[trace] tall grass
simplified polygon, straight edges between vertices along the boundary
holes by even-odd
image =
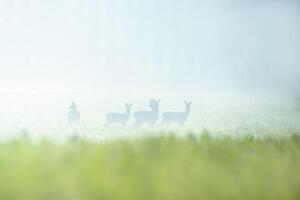
[[[142,138],[135,140],[121,140],[100,144],[92,143],[76,138],[64,144],[55,144],[46,140],[33,144],[23,139],[16,140],[0,145],[0,199],[26,199],[30,200],[41,199],[65,200],[70,199],[74,200],[85,199],[126,199],[130,200],[139,199],[222,199],[271,199],[300,199],[300,138],[297,134],[289,138],[274,138],[270,137],[258,140],[250,136],[239,139],[229,137],[217,138],[212,138],[208,135],[198,136],[190,135],[185,138],[179,138],[171,135]]]

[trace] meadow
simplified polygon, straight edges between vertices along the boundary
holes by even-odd
[[[120,100],[120,96],[106,98],[92,93],[78,94],[77,104],[82,116],[79,126],[71,126],[67,123],[66,116],[70,97],[56,94],[40,95],[36,93],[26,93],[23,99],[17,98],[18,94],[12,95],[4,93],[0,107],[0,199],[7,200],[45,200],[66,200],[101,199],[105,200],[122,199],[134,200],[147,199],[168,199],[172,200],[187,199],[291,199],[300,199],[300,119],[300,105],[291,97],[258,95],[254,96],[209,94],[200,96],[189,96],[193,102],[189,119],[184,126],[173,124],[169,126],[160,126],[161,118],[155,127],[135,127],[133,114],[137,111],[149,109],[147,99],[130,97]],[[132,115],[127,125],[117,125],[105,126],[105,114],[112,112],[125,112],[124,101],[133,102]],[[183,111],[185,95],[179,96],[169,96],[158,95],[162,100],[159,113],[170,111]]]
[[[0,199],[10,200],[17,199],[31,200],[40,199],[71,200],[92,199],[147,199],[151,200],[156,199],[236,199],[280,199],[295,200],[300,198],[300,134],[290,134],[285,137],[278,137],[268,136],[257,140],[253,136],[235,137],[228,136],[218,137],[213,137],[208,133],[196,135],[190,133],[180,138],[176,135],[171,133],[167,135],[148,136],[134,139],[120,139],[113,141],[101,143],[95,143],[79,137],[74,137],[62,144],[56,143],[47,139],[42,139],[37,142],[32,142],[26,137],[19,138],[0,144]]]

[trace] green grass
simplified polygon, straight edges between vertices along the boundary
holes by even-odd
[[[296,135],[289,138],[267,138],[260,140],[256,140],[251,137],[240,139],[227,137],[223,138],[211,138],[207,135],[199,137],[190,135],[183,139],[172,136],[150,137],[134,140],[120,140],[103,144],[96,144],[78,139],[73,140],[64,144],[56,144],[47,141],[43,141],[33,144],[21,139],[0,145],[0,200],[26,199],[30,200],[41,199],[65,200],[90,199],[100,200],[112,199],[139,200],[170,199],[174,200],[179,199],[185,200],[198,199],[261,199],[265,200],[284,199],[300,199],[300,137]]]

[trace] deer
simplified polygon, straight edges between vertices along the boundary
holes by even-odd
[[[150,111],[139,111],[134,114],[135,119],[136,121],[136,125],[140,126],[141,125],[144,123],[148,124],[150,126],[154,126],[157,121],[158,121],[159,117],[159,107],[160,99],[156,100],[154,99],[150,99],[149,102]]]
[[[187,120],[190,113],[190,109],[192,102],[186,102],[185,100],[185,111],[183,112],[166,112],[162,114],[162,125],[166,124],[168,125],[173,122],[174,123],[179,123],[182,127]]]
[[[69,108],[68,114],[67,118],[68,116],[68,121],[70,125],[75,125],[79,123],[80,119],[80,114],[77,108],[75,103],[73,102],[72,102],[70,107]]]
[[[126,125],[129,120],[130,115],[131,111],[132,104],[125,103],[126,111],[125,113],[108,113],[106,116],[106,125],[109,125],[113,123],[119,124]]]

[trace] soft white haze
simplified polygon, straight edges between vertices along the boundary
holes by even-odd
[[[264,95],[266,102],[270,102],[269,94],[276,94],[268,106],[283,105],[276,114],[280,117],[286,117],[286,113],[296,110],[292,96],[300,94],[300,2],[295,0],[143,0],[0,0],[0,115],[2,129],[7,124],[18,124],[20,128],[29,127],[33,124],[23,122],[25,118],[34,122],[41,121],[47,125],[49,120],[64,121],[67,107],[71,100],[78,102],[79,109],[83,110],[83,120],[102,124],[105,113],[112,109],[124,112],[124,101],[134,102],[133,110],[147,109],[147,98],[159,96],[162,100],[162,109],[184,109],[183,100],[193,100],[192,112],[195,117],[190,120],[199,128],[211,125],[226,118],[222,110],[233,111],[224,102],[231,102],[231,105],[238,105],[228,98],[228,94],[239,94],[239,103],[243,104],[245,99],[250,100],[244,94],[255,96],[257,106],[253,106],[261,112],[267,112],[267,119],[272,115],[256,100]],[[282,119],[294,123],[288,127],[298,127],[297,120],[299,116],[293,115],[293,120]],[[243,112],[254,113],[247,103],[247,108],[239,107]],[[207,116],[218,111],[219,115]]]
[[[155,0],[151,1],[139,0],[14,0],[0,0],[0,48],[1,86],[32,87],[39,85],[48,88],[76,88],[80,87],[98,89],[128,90],[161,89],[177,88],[194,92],[199,92],[198,88],[219,87],[232,87],[237,88],[262,87],[286,89],[295,88],[299,84],[300,70],[299,64],[300,40],[300,5],[298,0],[262,0],[258,1],[246,0],[190,0],[186,1],[174,0]]]

